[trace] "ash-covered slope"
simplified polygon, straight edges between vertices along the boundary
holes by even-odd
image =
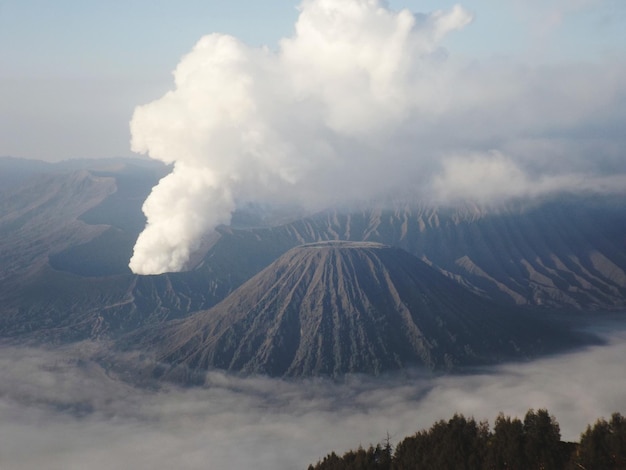
[[[156,351],[158,360],[174,365],[166,374],[176,370],[217,368],[248,373],[262,373],[278,376],[340,375],[347,373],[377,373],[412,366],[449,370],[460,365],[491,363],[509,358],[525,358],[553,348],[562,340],[548,327],[517,311],[509,312],[470,292],[403,250],[366,242],[325,242],[305,245],[291,250],[235,291],[222,302],[209,310],[200,312],[182,321],[175,321],[132,336],[131,342]]]
[[[624,196],[572,196],[507,205],[496,209],[469,206],[456,208],[433,207],[416,203],[396,203],[392,208],[370,207],[348,211],[331,210],[276,227],[225,232],[213,251],[233,245],[238,247],[233,253],[283,253],[296,245],[325,240],[372,241],[403,248],[461,284],[484,297],[503,303],[572,310],[610,310],[623,311],[626,307],[626,205]]]

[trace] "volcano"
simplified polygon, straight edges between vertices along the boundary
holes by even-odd
[[[404,250],[375,243],[334,241],[302,245],[290,250],[211,309],[199,312],[183,320],[174,321],[133,334],[132,343],[153,350],[159,362],[169,364],[168,370],[222,369],[231,371],[293,377],[316,376],[338,376],[349,373],[377,374],[408,367],[421,367],[431,370],[452,370],[461,366],[489,364],[509,359],[524,359],[556,349],[567,342],[567,334],[558,331],[543,320],[510,306],[502,307],[472,293]]]

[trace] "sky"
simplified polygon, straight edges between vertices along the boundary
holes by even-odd
[[[171,73],[181,58],[203,35],[218,32],[234,35],[250,45],[276,48],[280,38],[292,35],[299,1],[279,0],[268,2],[237,0],[227,2],[192,0],[177,2],[170,0],[113,0],[106,2],[91,0],[0,0],[0,155],[41,159],[51,161],[80,157],[131,156],[128,124],[135,106],[154,100],[173,87]],[[596,62],[600,60],[623,60],[626,50],[626,8],[622,0],[468,0],[464,2],[393,0],[388,5],[395,10],[407,8],[415,12],[427,12],[460,4],[476,16],[474,22],[462,31],[447,38],[444,44],[453,58],[470,60],[492,58],[530,63],[577,62]]]
[[[139,0],[121,2],[5,0],[0,5],[0,155],[50,160],[141,155],[172,165],[172,172],[158,183],[142,207],[148,223],[138,238],[129,266],[137,274],[154,274],[184,270],[205,237],[221,224],[228,224],[236,207],[250,203],[266,205],[292,204],[309,212],[393,195],[399,189],[420,200],[437,204],[458,204],[469,200],[487,206],[517,198],[537,198],[563,192],[623,193],[626,183],[626,5],[622,0],[468,0],[464,3],[399,0],[283,0],[266,5],[258,2],[155,1]]]
[[[209,468],[250,468],[273,470],[304,468],[333,451],[341,455],[348,450],[383,442],[388,435],[392,445],[441,419],[449,420],[455,412],[493,423],[499,412],[522,419],[529,408],[549,410],[560,425],[562,440],[577,441],[587,425],[616,412],[626,415],[626,378],[622,372],[626,341],[622,325],[604,325],[604,334],[608,333],[608,344],[524,364],[508,364],[467,375],[434,377],[420,375],[372,377],[351,377],[339,382],[316,379],[293,381],[256,377],[240,378],[219,372],[209,372],[205,386],[183,389],[164,384],[159,390],[131,386],[84,357],[92,346],[83,344],[54,349],[0,346],[0,365],[4,374],[0,386],[0,466],[17,470],[46,469],[52,470],[107,469],[114,468],[203,470]]]

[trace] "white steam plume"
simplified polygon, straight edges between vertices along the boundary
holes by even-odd
[[[387,132],[404,119],[426,96],[414,92],[421,66],[437,50],[439,41],[450,31],[461,28],[471,20],[471,16],[459,6],[448,12],[436,12],[421,21],[408,11],[391,12],[379,0],[310,0],[303,2],[294,37],[281,41],[278,52],[248,47],[232,37],[216,34],[203,37],[178,66],[174,74],[176,88],[157,101],[137,108],[131,123],[132,149],[167,163],[174,163],[174,171],[157,185],[143,207],[148,220],[147,227],[137,240],[130,266],[135,273],[151,274],[181,270],[205,233],[221,223],[228,223],[236,201],[270,198],[287,192],[303,203],[314,196],[317,203],[328,200],[318,189],[348,183],[355,177],[365,183],[358,171],[351,174],[346,171],[360,160],[367,166],[370,155],[345,155],[342,151],[357,148],[356,141],[372,144],[370,135]]]
[[[228,223],[237,204],[284,201],[313,210],[333,202],[370,198],[400,188],[403,193],[413,190],[438,201],[450,202],[468,198],[484,201],[539,195],[555,191],[583,189],[605,191],[626,188],[623,128],[626,90],[626,66],[622,63],[530,67],[499,61],[463,65],[449,59],[440,43],[448,33],[466,27],[473,17],[460,6],[424,15],[388,9],[383,0],[304,0],[292,37],[281,40],[276,50],[249,47],[231,36],[214,34],[203,37],[174,71],[175,88],[157,101],[136,108],[131,124],[133,150],[174,165],[173,172],[156,186],[143,208],[149,222],[137,241],[130,266],[135,273],[154,274],[183,269],[204,235],[220,224]]]

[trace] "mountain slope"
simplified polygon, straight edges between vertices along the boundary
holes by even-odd
[[[79,244],[91,239],[104,231],[104,227],[85,223],[77,220],[81,214],[96,206],[115,191],[115,182],[113,178],[97,177],[85,171],[80,171],[65,175],[45,175],[32,180],[0,199],[0,281],[21,276],[25,273],[35,271],[47,263],[49,255],[56,250],[62,250],[75,244]]]
[[[358,211],[331,210],[276,227],[245,230],[224,230],[222,237],[208,254],[206,262],[223,246],[238,245],[237,253],[266,253],[276,256],[297,245],[326,240],[372,241],[403,248],[461,284],[486,298],[511,304],[585,310],[626,309],[626,203],[623,196],[607,197],[575,197],[571,196],[524,205],[511,205],[497,210],[474,207],[450,208],[424,206],[416,203],[396,204],[393,208],[367,207]]]
[[[215,368],[280,376],[340,375],[347,373],[378,373],[410,366],[449,370],[461,365],[493,363],[508,358],[525,358],[555,348],[561,340],[568,341],[543,324],[519,312],[510,312],[466,290],[403,250],[373,243],[327,242],[300,246],[289,251],[210,310],[197,313],[188,318],[134,334],[126,343],[154,350],[159,360],[191,369]]]

